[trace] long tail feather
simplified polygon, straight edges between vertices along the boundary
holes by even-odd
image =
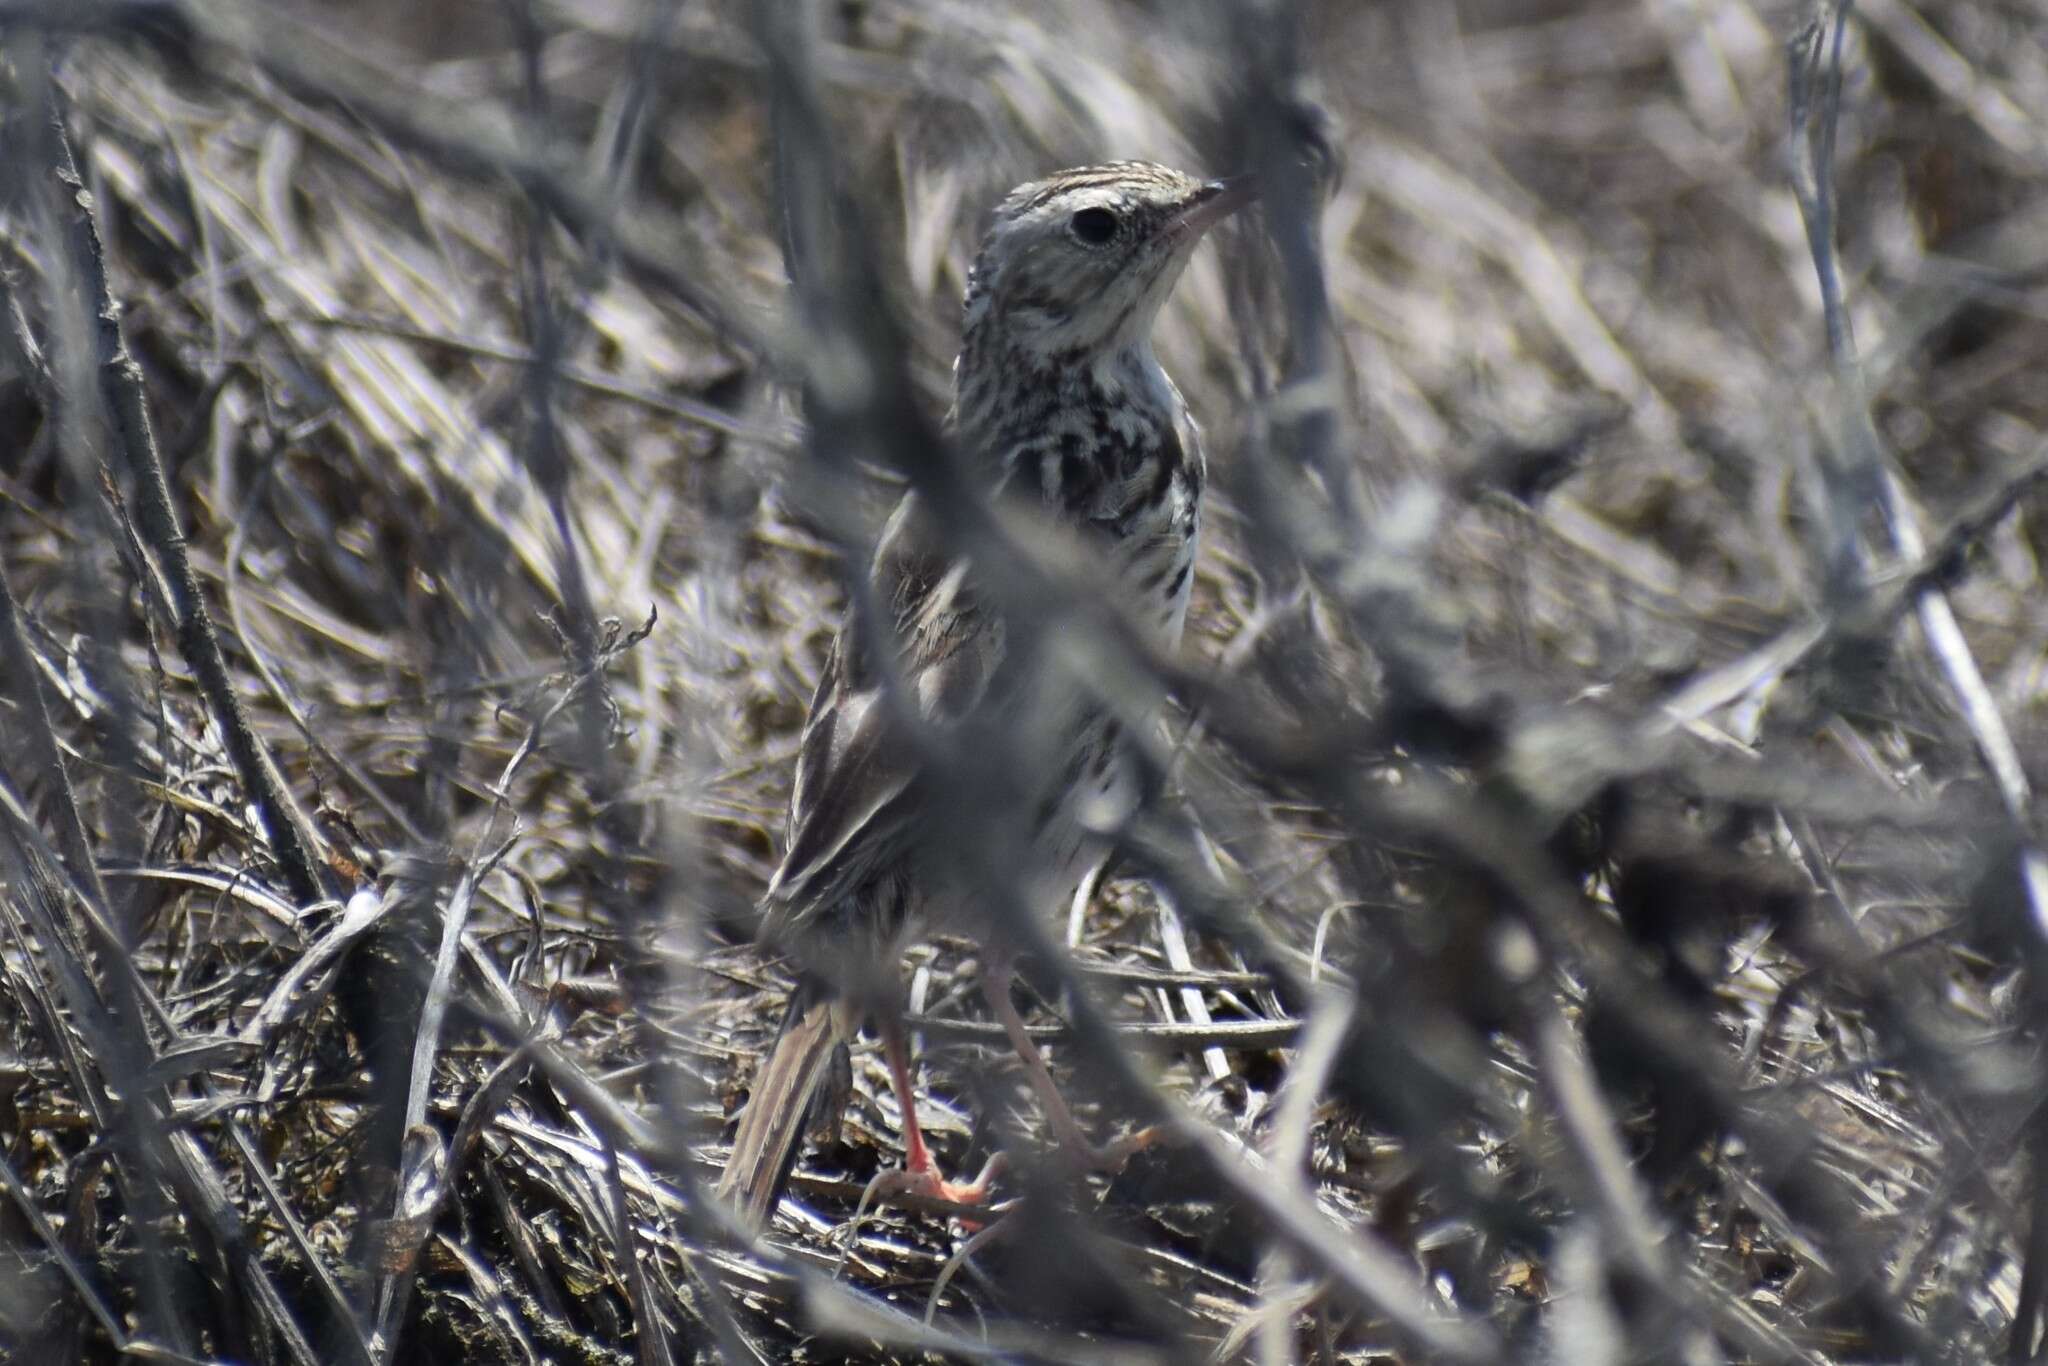
[[[738,1124],[728,1161],[717,1188],[719,1197],[734,1205],[750,1229],[760,1230],[778,1202],[798,1154],[814,1100],[840,1038],[834,1003],[822,994],[799,989],[769,1056],[757,1075],[750,1098]]]

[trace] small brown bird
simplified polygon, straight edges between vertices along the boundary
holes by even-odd
[[[898,717],[906,706],[943,734],[992,723],[1005,735],[1046,738],[1014,798],[1017,828],[1041,875],[1028,884],[1062,906],[1103,849],[1098,831],[1136,800],[1136,776],[1113,719],[1082,685],[1045,664],[1045,651],[1021,651],[967,561],[948,557],[911,494],[897,508],[880,540],[872,571],[873,598],[894,637],[849,611],[819,681],[801,743],[788,821],[788,850],[766,893],[763,939],[789,950],[805,971],[739,1123],[719,1191],[759,1228],[779,1198],[834,1051],[871,1012],[878,1020],[903,1118],[906,1165],[896,1187],[956,1200],[979,1200],[987,1179],[962,1185],[943,1180],[921,1134],[895,991],[895,963],[902,944],[932,919],[980,933],[993,927],[971,916],[974,891],[926,839],[934,798]],[[1116,605],[1171,646],[1182,634],[1195,554],[1205,462],[1186,405],[1155,359],[1150,337],[1158,313],[1207,228],[1251,200],[1247,181],[1203,182],[1157,164],[1125,162],[1071,170],[1017,188],[998,205],[970,276],[950,424],[962,456],[990,490],[1036,494],[1047,515],[1099,549]],[[1023,1059],[1063,1145],[1091,1153],[1010,1000],[1008,954],[993,933],[983,988]]]

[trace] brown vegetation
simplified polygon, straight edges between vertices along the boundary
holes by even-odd
[[[2048,9],[1990,3],[1215,3],[351,3],[278,10],[256,0],[0,0],[0,607],[0,1358],[273,1362],[1100,1361],[2033,1361],[2048,1282],[2040,1000],[2048,895],[2037,813],[2048,653],[2039,487],[2048,469]],[[880,1058],[856,1049],[849,1108],[758,1247],[702,1198],[789,979],[749,944],[807,699],[844,596],[841,572],[901,483],[944,480],[935,431],[978,212],[1016,181],[1112,155],[1269,177],[1264,216],[1221,234],[1170,308],[1159,349],[1207,429],[1216,493],[1185,656],[1148,659],[1024,533],[1004,551],[1104,689],[1135,705],[1170,696],[1162,791],[1091,903],[1044,926],[1031,1015],[1100,1137],[1163,1121],[1178,1135],[1112,1180],[1062,1171],[974,990],[975,945],[942,939],[910,955],[928,1118],[952,1171],[1010,1152],[1003,1217],[980,1236],[931,1209],[855,1210],[900,1133]],[[795,395],[851,355],[868,381],[819,436]],[[815,43],[772,16],[821,10]]]

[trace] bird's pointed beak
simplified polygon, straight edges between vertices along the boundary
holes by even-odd
[[[1169,231],[1178,236],[1198,236],[1222,219],[1234,213],[1257,198],[1258,187],[1255,175],[1246,174],[1205,182],[1189,199],[1178,214],[1170,222]]]

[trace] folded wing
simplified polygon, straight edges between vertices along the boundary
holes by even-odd
[[[878,547],[871,579],[873,612],[850,608],[818,683],[800,747],[790,811],[787,852],[765,896],[768,935],[784,940],[837,917],[877,876],[895,867],[915,836],[918,808],[924,797],[920,757],[976,712],[1004,658],[1002,622],[971,592],[966,564],[941,554],[914,495],[908,495],[892,517]]]

